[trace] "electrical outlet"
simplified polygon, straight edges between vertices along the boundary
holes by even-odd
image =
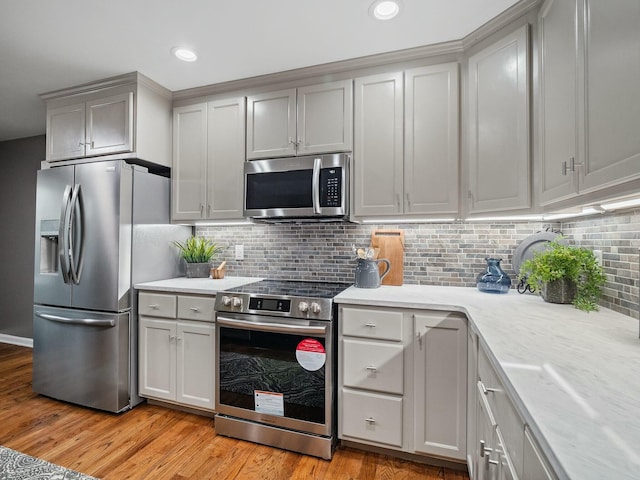
[[[244,245],[236,245],[235,248],[235,259],[238,260],[244,260]]]

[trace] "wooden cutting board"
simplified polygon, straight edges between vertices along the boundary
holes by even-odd
[[[403,284],[404,261],[404,240],[405,238],[403,229],[379,229],[373,231],[371,235],[371,247],[380,249],[377,259],[386,258],[391,265],[389,273],[382,279],[382,285],[394,285],[399,286]],[[380,264],[380,271],[383,272],[385,267],[384,264]]]

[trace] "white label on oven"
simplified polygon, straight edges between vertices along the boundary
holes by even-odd
[[[271,392],[254,390],[255,406],[255,412],[280,416],[284,416],[284,398],[283,394]]]
[[[318,370],[323,367],[326,361],[326,353],[322,344],[316,340],[311,338],[308,338],[301,341],[296,348],[296,357],[298,362],[305,370],[314,371]]]

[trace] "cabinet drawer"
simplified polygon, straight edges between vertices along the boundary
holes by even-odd
[[[212,322],[214,321],[214,312],[215,296],[178,296],[178,317],[184,319],[196,320]]]
[[[347,386],[397,394],[403,394],[403,344],[387,344],[375,342],[349,339],[343,339],[343,364],[344,385]]]
[[[389,340],[396,341],[402,341],[403,315],[402,311],[397,311],[378,309],[368,309],[342,308],[341,323],[342,334],[348,336]]]
[[[504,386],[490,362],[484,350],[480,347],[478,362],[478,374],[480,378],[480,389],[486,397],[492,413],[504,439],[506,450],[519,476],[522,476],[524,441],[524,423],[518,414],[504,387]]]
[[[366,393],[343,389],[342,402],[342,430],[343,436],[351,437],[398,447],[402,447],[402,398],[372,393]]]
[[[174,295],[140,292],[138,299],[138,311],[139,315],[168,318],[176,318],[176,296]]]

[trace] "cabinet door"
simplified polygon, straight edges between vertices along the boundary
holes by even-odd
[[[555,480],[556,478],[547,462],[539,451],[530,433],[528,428],[525,428],[524,457],[523,470],[523,474],[522,478],[525,480]]]
[[[474,455],[474,448],[477,436],[476,433],[477,423],[476,419],[477,411],[476,405],[477,401],[477,390],[476,386],[478,381],[478,336],[470,329],[468,329],[467,352],[467,450],[467,462],[470,478],[476,478],[477,463],[477,459]]]
[[[542,206],[577,195],[577,176],[569,170],[572,157],[574,162],[579,162],[577,155],[577,65],[576,61],[577,49],[577,0],[549,0],[542,6],[539,19],[540,43],[540,139],[540,199]]]
[[[405,147],[404,170],[404,213],[442,213],[457,214],[459,193],[459,104],[458,63],[450,63],[405,71]]]
[[[85,153],[85,102],[56,108],[51,108],[47,109],[47,116],[46,137],[47,141],[46,158],[47,161],[55,161],[83,157]]]
[[[352,80],[335,82],[298,88],[297,93],[297,155],[303,155],[352,150],[353,123]]]
[[[355,216],[380,215],[390,215],[402,213],[403,179],[403,76],[401,72],[364,77],[355,79],[354,145],[354,154],[353,161],[355,173],[354,197]]]
[[[176,399],[178,403],[214,410],[214,392],[213,388],[214,372],[214,352],[215,324],[205,322],[193,322],[177,321],[177,392]]]
[[[245,128],[246,106],[244,96],[207,103],[207,123],[208,127],[207,138],[207,197],[206,217],[210,219],[226,219],[233,218],[237,219],[243,217],[244,177],[243,167],[245,158]]]
[[[173,114],[173,159],[172,182],[172,220],[196,220],[203,217],[206,203],[206,190],[205,185],[206,177],[207,135],[207,107],[204,103],[175,108]]]
[[[496,450],[497,437],[496,433],[497,425],[490,410],[487,400],[482,393],[477,390],[476,395],[477,401],[475,405],[476,409],[476,442],[473,448],[476,470],[474,480],[494,480],[497,476],[497,469],[499,462]]]
[[[164,320],[140,316],[139,321],[139,391],[142,396],[149,396],[160,399],[176,400],[176,321]]]
[[[528,24],[469,58],[469,213],[498,212],[530,208],[529,121],[528,99],[529,95],[528,65]]]
[[[466,456],[467,351],[467,322],[465,317],[451,313],[429,312],[414,315],[415,335],[414,345],[415,407],[415,437],[414,448],[418,452],[465,460]]]
[[[638,124],[640,113],[640,4],[637,0],[613,0],[605,2],[585,0],[585,9],[582,16],[585,24],[584,57],[586,73],[584,83],[586,138],[582,184],[580,190],[584,193],[635,179],[640,178],[640,138]]]
[[[247,127],[246,150],[247,159],[253,159],[286,156],[292,156],[296,154],[295,144],[296,140],[296,89],[290,89],[251,96],[247,100]]]
[[[87,102],[86,107],[87,122],[86,129],[86,156],[93,156],[133,151],[133,92],[121,94]]]

